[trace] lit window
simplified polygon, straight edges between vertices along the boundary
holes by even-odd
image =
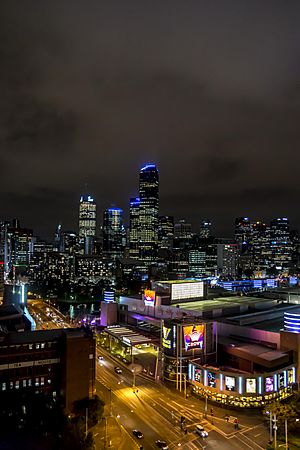
[[[13,389],[14,385],[13,387],[13,383],[14,382],[10,381],[10,389]]]
[[[23,380],[23,387],[26,387],[27,383],[26,384],[26,380]]]
[[[19,381],[16,381],[15,384],[15,389],[19,389],[20,385],[19,387]]]
[[[32,385],[32,380],[30,379],[28,379],[28,387],[31,387]]]
[[[51,379],[46,380],[48,381],[48,384],[51,384]]]
[[[6,389],[6,383],[4,383],[6,382],[2,383],[2,391],[5,391]]]
[[[44,349],[45,347],[45,343],[41,343],[41,348]]]
[[[41,377],[41,386],[45,385],[44,384],[44,377]]]
[[[39,378],[36,378],[35,381],[35,386],[39,386]]]
[[[40,348],[40,344],[38,342],[36,345],[36,349],[39,349]]]
[[[33,348],[33,344],[29,344],[29,349],[32,350]]]

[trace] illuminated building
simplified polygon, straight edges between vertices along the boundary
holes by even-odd
[[[93,246],[93,240],[96,234],[96,204],[93,198],[89,195],[82,195],[80,199],[79,212],[79,235],[81,239],[82,249],[85,254],[91,254]]]
[[[21,269],[28,268],[30,264],[33,251],[33,234],[32,230],[21,228],[20,225],[19,220],[15,219],[13,222],[13,226],[9,228],[7,233],[8,239],[8,250],[9,270],[19,271],[21,267]]]
[[[191,276],[204,276],[206,273],[206,252],[198,249],[194,249],[189,251],[189,272]]]
[[[292,248],[290,238],[290,233],[289,222],[287,218],[276,218],[271,221],[270,227],[271,265],[276,271],[281,272],[288,271],[291,266],[292,252]]]
[[[252,232],[251,253],[253,257],[253,266],[254,270],[259,271],[264,271],[270,268],[271,251],[270,242],[270,228],[264,222],[258,221],[252,224]]]
[[[140,170],[139,183],[139,196],[140,200],[139,213],[139,222],[140,226],[139,231],[139,236],[140,258],[145,262],[150,262],[155,260],[157,256],[158,240],[158,221],[159,199],[159,177],[157,168],[155,164],[147,164]]]
[[[139,237],[140,215],[140,197],[130,198],[130,216],[129,239],[129,254],[131,258],[138,259],[140,251],[139,250]]]
[[[60,223],[57,227],[55,234],[54,245],[54,249],[59,252],[64,252],[64,235],[61,224]]]
[[[200,238],[202,238],[206,239],[210,237],[211,237],[211,225],[212,225],[210,220],[203,220],[200,225]]]
[[[9,222],[7,221],[0,221],[0,262],[3,262],[3,267],[2,267],[4,279],[5,279],[8,272],[9,267],[8,266],[8,234]]]
[[[103,220],[103,251],[105,255],[109,260],[114,261],[122,255],[123,247],[123,230],[122,217],[123,211],[119,208],[109,208],[104,211]]]
[[[158,236],[159,244],[160,249],[163,248],[171,249],[173,245],[174,229],[174,217],[172,216],[159,216]]]
[[[229,276],[234,278],[237,276],[238,262],[238,248],[237,244],[233,243],[217,243],[218,261],[218,275]]]
[[[79,240],[79,236],[75,233],[72,231],[65,231],[63,232],[64,250],[65,252],[71,255],[73,255],[79,252],[80,248]]]

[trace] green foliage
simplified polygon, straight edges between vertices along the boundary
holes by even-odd
[[[96,395],[89,399],[87,398],[79,401],[74,404],[74,411],[76,415],[85,419],[86,409],[88,410],[88,421],[89,427],[97,424],[99,420],[101,420],[104,410],[105,402]]]
[[[295,392],[289,401],[284,402],[275,402],[265,407],[264,412],[267,420],[269,420],[269,415],[271,411],[273,418],[276,414],[277,424],[279,431],[283,433],[284,431],[285,420],[287,420],[288,430],[290,432],[300,431],[300,423],[296,419],[300,419],[300,392]]]

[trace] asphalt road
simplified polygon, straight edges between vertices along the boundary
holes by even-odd
[[[249,415],[245,412],[239,414],[240,429],[236,432],[233,425],[225,421],[224,417],[227,413],[236,416],[236,411],[232,412],[214,407],[214,417],[208,416],[206,421],[203,416],[204,403],[192,397],[187,399],[180,394],[169,390],[162,386],[140,375],[136,376],[136,387],[133,389],[133,376],[130,370],[114,360],[105,352],[98,349],[98,355],[104,355],[104,361],[97,362],[97,376],[96,389],[110,403],[110,388],[111,390],[111,410],[112,416],[117,418],[120,427],[123,431],[125,441],[128,449],[138,448],[142,444],[145,450],[156,449],[155,440],[162,439],[166,441],[170,449],[180,448],[185,449],[220,449],[225,450],[234,449],[241,450],[245,449],[264,450],[268,439],[268,432],[267,428],[258,415]],[[202,424],[209,434],[207,439],[200,438],[195,432],[195,424]],[[139,440],[132,435],[132,429],[138,429],[144,434],[144,438]],[[180,428],[180,416],[185,416],[186,435]],[[118,375],[113,370],[116,365],[122,367],[122,374]]]
[[[63,314],[55,308],[42,300],[37,299],[35,300],[28,300],[27,308],[28,308],[30,314],[35,321],[37,330],[47,329],[69,328],[73,326],[68,322]]]

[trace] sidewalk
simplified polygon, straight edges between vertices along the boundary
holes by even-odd
[[[95,444],[95,450],[103,450],[108,448],[112,450],[117,450],[122,448],[122,443],[124,440],[123,431],[120,425],[115,417],[109,416],[104,416],[99,423],[90,429],[89,431],[93,433]]]

